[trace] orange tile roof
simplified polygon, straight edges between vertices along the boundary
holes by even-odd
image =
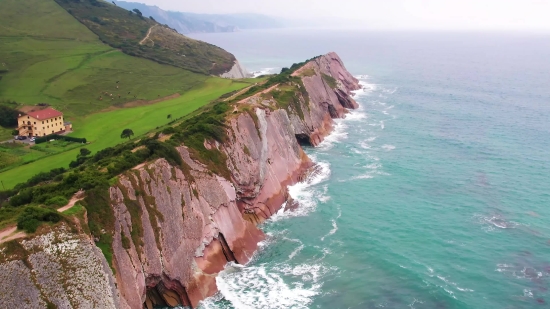
[[[64,114],[52,108],[47,108],[45,109],[26,113],[30,116],[36,119],[48,119],[56,117],[60,117]]]

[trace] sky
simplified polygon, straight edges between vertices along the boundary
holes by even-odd
[[[181,11],[201,13],[260,13],[292,19],[323,21],[329,24],[331,18],[338,21],[337,25],[353,26],[358,28],[400,30],[406,29],[413,30],[535,30],[550,31],[550,0],[274,0],[270,1],[258,0],[125,0],[140,2],[157,6],[166,10]]]

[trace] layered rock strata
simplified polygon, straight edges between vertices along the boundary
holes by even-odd
[[[72,231],[67,225],[63,224],[54,230],[28,240],[17,241],[0,250],[0,259],[6,261],[0,264],[0,307],[6,308],[120,308],[116,283],[108,264],[100,249],[95,246],[93,240],[86,235]]]
[[[108,190],[115,221],[112,249],[113,257],[114,279],[103,256],[97,256],[98,249],[85,240],[71,241],[71,248],[85,251],[91,262],[72,271],[89,275],[88,282],[78,283],[80,294],[70,289],[46,288],[46,284],[37,284],[41,275],[32,272],[33,267],[15,260],[0,264],[1,273],[18,274],[20,285],[28,287],[27,298],[34,299],[33,307],[43,306],[46,301],[54,303],[60,308],[100,307],[105,308],[151,308],[155,306],[178,305],[196,307],[201,300],[215,294],[217,290],[215,278],[228,262],[248,263],[264,235],[257,225],[276,213],[289,198],[287,186],[296,183],[313,164],[299,144],[318,145],[333,128],[333,118],[344,117],[348,109],[357,108],[357,103],[350,97],[351,91],[359,89],[358,81],[347,71],[336,53],[330,53],[311,61],[293,74],[301,79],[298,103],[283,107],[268,93],[258,94],[242,101],[227,118],[227,142],[205,141],[205,148],[219,151],[227,156],[228,179],[210,172],[206,166],[192,159],[188,148],[184,144],[176,148],[184,162],[183,166],[173,166],[163,158],[139,166],[119,177],[118,182]],[[3,304],[11,304],[19,297],[16,290],[8,286],[14,282],[11,278],[1,287],[11,291]],[[69,289],[72,297],[78,295],[90,301],[88,306],[62,301],[69,298]],[[39,248],[44,261],[54,260],[54,251]],[[93,285],[101,296],[94,298],[83,292]],[[44,269],[59,267],[54,261]],[[71,270],[61,269],[70,277]],[[274,91],[284,85],[274,86]]]

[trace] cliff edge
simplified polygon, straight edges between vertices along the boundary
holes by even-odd
[[[300,145],[318,146],[333,128],[333,119],[345,117],[348,110],[358,106],[351,96],[351,91],[360,89],[359,82],[345,68],[339,56],[333,52],[292,67],[284,74],[274,77],[264,84],[250,88],[246,95],[234,98],[225,104],[232,109],[221,114],[225,123],[215,128],[224,128],[219,139],[202,138],[199,146],[190,142],[177,143],[177,159],[160,158],[141,164],[119,175],[108,189],[107,204],[113,217],[110,219],[112,230],[102,230],[111,240],[112,264],[98,250],[84,234],[87,232],[70,232],[66,225],[60,225],[36,238],[16,242],[18,255],[12,250],[0,249],[0,267],[5,275],[2,281],[4,293],[0,303],[10,305],[16,303],[20,296],[14,287],[24,283],[29,296],[32,291],[35,299],[34,307],[50,303],[60,308],[153,308],[154,306],[177,305],[196,307],[200,301],[217,293],[215,278],[228,262],[247,264],[265,234],[257,226],[277,212],[290,198],[287,189],[315,167]],[[47,273],[55,268],[71,276],[72,272],[88,276],[88,281],[75,277],[73,281],[48,279]],[[90,256],[87,262],[72,268],[64,266],[71,265],[77,256]],[[50,281],[66,288],[50,288]],[[60,263],[55,254],[61,254],[64,259]],[[78,290],[71,287],[78,279]],[[177,141],[177,133],[171,139]],[[93,298],[89,294],[102,296]]]

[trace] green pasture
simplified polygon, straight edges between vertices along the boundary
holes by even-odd
[[[0,173],[20,165],[40,159],[44,157],[56,154],[84,146],[82,144],[60,140],[34,145],[16,142],[0,143]]]
[[[112,107],[119,107],[128,102],[139,100],[152,100],[178,93],[182,94],[198,86],[209,77],[172,66],[160,64],[143,58],[129,56],[101,42],[97,36],[52,0],[30,0],[26,1],[2,0],[0,6],[0,100],[16,101],[21,105],[33,105],[39,103],[48,103],[65,113],[66,118],[85,116]]]
[[[200,88],[189,91],[180,97],[155,104],[131,108],[123,108],[107,112],[96,113],[85,117],[77,118],[73,121],[74,132],[70,135],[77,137],[85,137],[91,144],[85,146],[94,153],[102,149],[124,142],[120,137],[121,132],[126,128],[132,129],[136,138],[152,130],[165,125],[170,121],[167,117],[170,113],[173,119],[182,117],[209,103],[223,94],[246,87],[249,83],[242,81],[237,81],[212,77],[205,81]],[[70,162],[75,159],[79,151],[76,149],[52,155],[28,164],[19,166],[1,173],[0,179],[8,190],[17,184],[25,181],[37,173],[48,171],[54,168],[67,167]]]
[[[86,43],[69,40],[48,40],[25,37],[0,37],[0,57],[8,71],[0,82],[0,99],[15,101],[23,105],[32,105],[45,102],[64,112],[67,119],[87,115],[111,107],[121,106],[125,103],[138,100],[152,100],[178,93],[182,94],[199,85],[206,80],[207,76],[193,73],[182,69],[127,55],[100,43]]]

